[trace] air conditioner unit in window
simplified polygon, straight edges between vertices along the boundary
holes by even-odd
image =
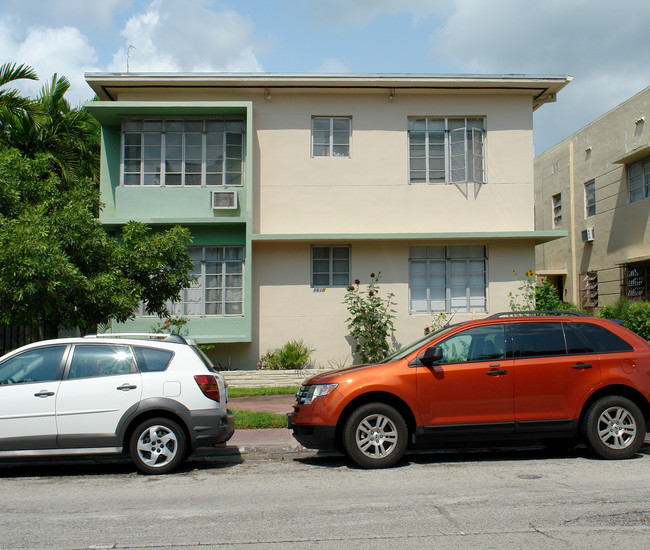
[[[594,228],[592,227],[584,230],[582,230],[582,242],[593,242],[594,240]]]
[[[212,209],[216,210],[229,209],[237,209],[238,205],[238,198],[237,191],[212,191]]]

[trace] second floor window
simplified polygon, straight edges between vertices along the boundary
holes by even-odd
[[[553,228],[561,227],[562,223],[562,203],[561,194],[557,194],[552,196],[553,220]]]
[[[629,199],[630,204],[650,197],[650,159],[645,159],[628,166],[628,177]]]
[[[350,147],[351,119],[348,117],[312,117],[312,157],[350,157]]]
[[[122,183],[126,186],[241,186],[243,182],[243,173],[245,132],[244,121],[227,119],[211,119],[207,120],[124,120],[122,135]]]
[[[459,183],[465,182],[478,183],[485,183],[484,157],[485,153],[484,140],[484,118],[411,118],[408,122],[409,162],[409,183],[414,184]]]
[[[592,180],[584,184],[585,192],[585,216],[588,217],[594,216],[596,213],[596,197],[595,180]]]

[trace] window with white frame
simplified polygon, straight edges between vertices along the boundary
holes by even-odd
[[[312,119],[312,157],[350,157],[351,117],[326,117],[314,116]]]
[[[485,153],[485,123],[483,118],[408,118],[409,165],[409,180],[411,184],[437,184],[466,182],[477,183],[485,183],[484,157]]]
[[[650,159],[644,159],[628,166],[628,178],[629,202],[631,203],[643,200],[650,197]]]
[[[227,119],[142,120],[128,119],[123,121],[122,132],[122,183],[126,186],[243,186],[245,125],[243,120]]]
[[[595,180],[592,180],[584,184],[585,196],[585,217],[590,217],[596,215],[596,195]]]
[[[312,287],[329,287],[346,286],[349,284],[350,262],[350,247],[347,245],[329,246],[315,245],[311,247],[312,263]]]
[[[238,316],[243,315],[244,255],[244,247],[238,246],[220,246],[218,247],[194,247],[188,248],[188,253],[193,261],[193,274],[196,279],[190,287],[181,291],[180,301],[167,303],[167,308],[173,315],[188,316],[214,315],[221,316]]]
[[[562,223],[562,203],[561,194],[557,194],[552,196],[552,204],[553,226],[554,228],[561,227]]]
[[[450,245],[448,246],[410,246],[409,274],[410,313],[487,311],[487,266],[486,247],[481,245]]]

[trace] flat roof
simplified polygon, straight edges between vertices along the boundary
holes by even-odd
[[[102,101],[115,101],[121,89],[138,88],[255,88],[308,90],[313,89],[347,89],[442,90],[477,91],[481,90],[518,91],[532,95],[534,110],[545,103],[555,102],[557,93],[572,80],[572,76],[560,75],[488,74],[484,75],[422,74],[398,74],[380,73],[356,74],[276,73],[85,73],[85,80]]]

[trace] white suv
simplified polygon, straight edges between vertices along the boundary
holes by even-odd
[[[39,456],[127,453],[142,472],[163,474],[174,470],[194,449],[226,442],[234,433],[234,417],[227,407],[227,385],[210,361],[193,342],[177,335],[143,334],[112,334],[88,337],[51,340],[26,345],[0,358],[0,459]]]

